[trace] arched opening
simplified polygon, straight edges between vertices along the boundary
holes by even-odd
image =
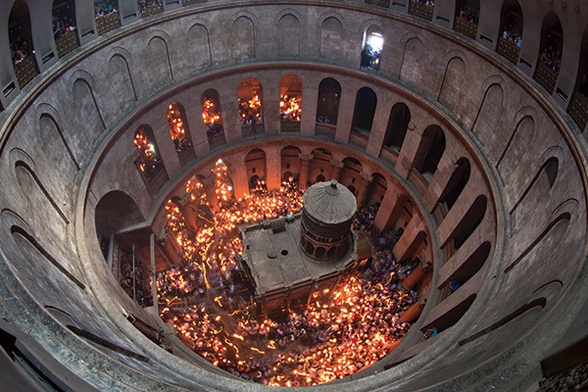
[[[79,46],[75,17],[76,17],[74,0],[54,0],[53,4],[52,15],[53,33],[58,56],[58,57],[62,57]]]
[[[249,179],[249,190],[257,190],[258,187],[265,188],[266,168],[266,155],[264,151],[257,148],[252,150],[246,155],[245,162],[246,167],[247,175]]]
[[[214,89],[208,89],[201,95],[202,116],[210,148],[226,144],[220,107],[220,100],[219,93]]]
[[[310,179],[316,179],[315,182],[321,182],[325,181],[328,176],[330,180],[331,179],[339,179],[331,176],[332,172],[334,176],[333,167],[331,162],[333,158],[332,154],[327,150],[323,148],[318,148],[312,151],[313,158],[310,165]]]
[[[361,146],[365,148],[367,145],[375,113],[377,102],[377,97],[374,91],[368,87],[363,87],[357,92],[356,97],[350,142]]]
[[[285,146],[281,151],[281,176],[284,181],[288,181],[291,177],[296,183],[300,177],[301,164],[300,157],[301,151],[298,147],[294,146]]]
[[[302,108],[302,81],[298,76],[291,74],[283,76],[280,82],[280,108],[281,132],[300,132],[300,124]]]
[[[371,204],[380,203],[383,199],[384,195],[386,194],[387,188],[387,180],[382,174],[378,173],[374,173],[372,176],[372,180],[369,187],[368,191],[367,204]]]
[[[383,146],[396,152],[400,151],[403,144],[411,117],[410,111],[406,104],[402,103],[396,103],[391,110]]]
[[[260,82],[254,78],[247,78],[241,82],[238,88],[238,96],[239,112],[243,137],[253,136],[259,132],[264,133],[263,124],[262,97],[262,87]]]
[[[585,129],[588,122],[588,25],[584,30],[582,38],[582,43],[577,76],[573,95],[568,108],[568,112],[582,131]]]
[[[438,125],[431,125],[424,130],[417,154],[417,163],[415,166],[418,171],[426,178],[430,180],[437,169],[438,164],[445,150],[446,144],[443,130]]]
[[[163,163],[159,155],[152,129],[147,125],[140,125],[135,133],[133,142],[139,154],[134,162],[141,174],[149,190],[153,191],[159,188],[168,177],[163,178],[165,172]]]
[[[558,18],[554,12],[549,12],[544,19],[542,27],[540,49],[536,68],[534,78],[540,84],[551,94],[554,92],[561,66],[561,56],[563,44],[562,26]]]
[[[170,136],[174,144],[175,150],[179,157],[181,164],[183,164],[195,156],[191,137],[188,124],[185,115],[184,106],[177,102],[172,102],[168,107],[167,115],[166,116],[169,128]]]
[[[351,157],[348,157],[343,160],[343,167],[340,174],[340,182],[349,188],[355,196],[357,194],[356,191],[359,187],[361,182],[361,176],[363,169],[362,163],[356,159]]]
[[[364,32],[361,53],[360,67],[362,68],[376,71],[380,69],[382,51],[384,44],[384,37],[380,30],[377,26],[369,26]]]
[[[523,21],[523,16],[521,8],[519,4],[516,0],[507,0],[503,3],[501,12],[500,33],[499,41],[497,47],[497,52],[516,65],[519,59],[520,49],[522,45]]]
[[[410,0],[408,13],[423,18],[427,20],[432,21],[433,17],[434,7],[434,0]]]
[[[315,255],[317,259],[323,259],[325,255],[326,249],[323,247],[317,247],[316,250]]]
[[[546,162],[544,165],[543,169],[548,181],[550,188],[553,188],[553,186],[557,177],[559,164],[558,159],[555,157],[550,157]]]
[[[316,126],[315,131],[317,135],[323,135],[331,138],[335,138],[337,120],[341,93],[341,86],[334,78],[327,78],[322,80],[319,86]]]
[[[96,24],[97,32],[100,35],[107,33],[107,32],[117,28],[121,26],[121,19],[118,4],[118,0],[94,0],[94,7]]]
[[[454,30],[460,32],[473,39],[476,39],[478,26],[479,14],[479,0],[457,0],[454,26]]]
[[[484,265],[490,253],[491,245],[487,240],[477,247],[477,248],[453,273],[445,278],[439,286],[440,289],[449,286],[452,293],[474,276]]]
[[[483,194],[477,197],[456,227],[451,237],[453,239],[455,248],[458,249],[462,246],[482,221],[486,212],[487,204],[487,199]]]
[[[22,88],[39,73],[34,53],[34,49],[32,44],[31,25],[29,12],[27,4],[24,0],[16,0],[13,6],[9,18],[9,34],[10,48],[14,70],[20,88]]]
[[[104,195],[97,204],[95,210],[95,224],[97,236],[105,257],[107,261],[111,258],[114,236],[119,230],[133,225],[142,222],[144,218],[134,199],[124,192],[116,190]]]
[[[445,203],[448,212],[449,212],[461,194],[468,182],[470,175],[470,164],[468,159],[464,158],[460,158],[457,162],[454,170],[439,200],[440,203]]]

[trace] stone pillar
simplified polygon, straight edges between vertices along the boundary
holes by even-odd
[[[279,190],[281,185],[281,151],[276,148],[265,149],[266,155],[266,165],[265,163],[266,170],[265,177],[266,185],[268,190],[277,189]]]
[[[403,313],[400,317],[400,321],[403,322],[409,323],[415,321],[420,315],[421,314],[424,307],[424,302],[420,301],[415,303],[409,308],[405,311]]]
[[[357,91],[356,85],[346,85],[346,92],[342,94],[341,93],[338,115],[336,133],[335,137],[336,141],[346,144],[349,142],[351,130],[351,126],[353,119],[355,100],[355,94]]]
[[[413,167],[422,139],[422,134],[427,126],[427,125],[424,121],[418,122],[412,119],[408,126],[407,132],[395,167],[396,172],[403,178],[408,178],[409,174]]]
[[[183,93],[177,97],[177,102],[182,103],[184,110],[184,114],[187,124],[185,124],[187,130],[190,134],[193,146],[194,154],[198,157],[205,155],[210,151],[210,147],[208,143],[208,139],[204,124],[202,117],[202,108],[200,101],[201,91],[199,91],[195,94],[191,90],[191,94]],[[197,95],[197,100],[194,99],[194,94]]]
[[[430,262],[421,261],[419,264],[411,273],[401,284],[400,289],[407,292],[413,289],[423,278],[432,268],[432,266]]]
[[[403,194],[394,186],[389,186],[387,189],[379,209],[374,220],[374,225],[381,231],[391,228],[395,224],[401,210],[402,204],[402,198]]]
[[[330,159],[331,169],[331,179],[338,180],[336,181],[340,182],[341,170],[343,168],[344,164],[334,159]]]
[[[155,260],[155,234],[150,232],[150,257],[151,267],[152,279],[151,284],[152,298],[154,310],[156,311],[156,314],[159,314],[158,306],[157,289],[157,276]]]
[[[368,195],[368,191],[372,181],[372,175],[364,172],[362,172],[361,176],[360,187],[358,192],[357,201],[357,206],[360,207],[365,204]]]
[[[301,164],[300,172],[299,185],[302,190],[306,189],[310,174],[310,166],[313,158],[313,154],[306,154],[300,153],[299,156]]]
[[[186,227],[191,228],[195,230],[196,228],[196,218],[193,207],[192,206],[190,202],[189,195],[187,198],[183,200],[180,208],[184,218],[184,220]]]
[[[313,135],[315,134],[318,99],[318,83],[305,83],[306,80],[303,81],[305,87],[302,91],[302,109],[300,129],[300,134]]]
[[[407,226],[406,226],[402,235],[394,247],[393,252],[398,261],[403,261],[412,257],[415,250],[426,237],[425,224],[420,216],[414,215],[411,219]]]
[[[206,178],[202,181],[206,194],[208,203],[213,211],[218,211],[219,207],[218,199],[215,190],[215,173]]]

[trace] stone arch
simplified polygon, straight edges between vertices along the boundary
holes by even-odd
[[[482,221],[486,213],[487,207],[487,197],[484,195],[479,195],[470,206],[459,222],[455,227],[449,238],[453,240],[453,243],[456,249],[460,248],[472,234]]]
[[[344,23],[341,16],[337,13],[331,12],[332,13],[323,14],[319,19],[319,23],[318,27],[320,32],[320,57],[324,58],[343,59],[345,54],[341,44],[346,39],[345,34]]]
[[[247,176],[247,178],[250,179],[255,176],[260,180],[265,180],[267,177],[267,168],[266,155],[265,151],[259,148],[255,148],[250,150],[245,157],[245,162],[244,160]],[[250,182],[250,190],[252,184]]]
[[[441,289],[449,285],[453,281],[457,281],[459,285],[463,285],[479,272],[487,261],[492,249],[491,243],[487,241],[484,241],[469,255],[465,261],[452,272],[449,276],[439,283],[438,288]]]
[[[368,204],[380,202],[382,201],[385,195],[388,188],[388,182],[385,176],[380,173],[376,172],[372,174],[372,179],[369,186],[368,191],[368,197],[367,202]]]
[[[453,51],[449,54],[453,56],[447,61],[444,75],[438,97],[438,101],[450,110],[455,110],[461,101],[462,89],[463,81],[467,72],[467,63],[462,59],[463,54],[460,52]]]
[[[533,117],[529,116],[525,116],[519,120],[514,131],[511,135],[500,157],[495,165],[505,182],[508,183],[508,172],[512,172],[512,168],[518,165],[526,162],[525,156],[535,137],[535,121]]]
[[[439,125],[429,125],[423,132],[417,152],[417,159],[415,162],[415,168],[422,174],[428,173],[430,175],[434,174],[441,159],[445,151],[446,144],[444,132]]]
[[[294,12],[283,12],[277,23],[278,29],[278,53],[280,57],[298,57],[300,52],[300,35],[301,27],[300,19]]]
[[[449,212],[463,191],[469,181],[471,169],[470,168],[470,163],[468,159],[462,157],[456,162],[454,170],[448,182],[439,199],[439,203],[445,203]]]
[[[343,166],[341,170],[340,177],[340,182],[347,187],[352,186],[354,190],[359,189],[363,170],[363,166],[360,161],[353,157],[347,157],[342,160]],[[357,194],[353,190],[352,193]]]
[[[301,163],[300,154],[302,153],[299,147],[292,145],[288,145],[281,149],[280,156],[281,154],[281,178],[284,179],[287,172],[289,172],[297,181],[300,177]]]
[[[168,35],[165,32],[157,31],[152,34],[147,43],[146,55],[148,55],[151,59],[148,80],[151,84],[152,89],[158,89],[174,78],[172,65],[169,50],[168,43],[170,40]]]
[[[212,65],[212,56],[210,40],[210,32],[212,27],[209,21],[199,18],[190,21],[187,27],[187,39],[189,43],[190,50],[194,60],[193,63],[193,68],[196,70],[208,67]]]
[[[409,107],[403,102],[396,102],[391,109],[384,139],[384,146],[399,152],[402,148],[411,118],[411,113]]]
[[[114,97],[119,99],[119,104],[122,106],[130,106],[131,102],[139,99],[131,71],[133,63],[130,53],[125,48],[117,47],[111,50],[107,56],[109,58],[108,65],[108,72],[111,83],[118,85],[119,87],[117,91],[119,95]]]
[[[404,46],[400,71],[400,79],[412,84],[417,85],[422,81],[422,75],[420,63],[425,56],[425,51],[426,47],[423,41],[414,33],[408,33],[405,35],[406,39]]]
[[[71,149],[64,135],[60,125],[61,121],[61,117],[58,111],[51,105],[47,103],[41,103],[36,109],[36,111],[39,116],[39,131],[42,137],[43,127],[43,119],[47,120],[49,127],[48,132],[54,135],[52,136],[54,137],[42,138],[46,143],[54,144],[54,142],[58,140],[60,145],[64,149],[69,159],[74,166],[75,170],[79,170],[80,166]],[[62,159],[56,158],[56,163],[64,163]],[[45,143],[45,150],[49,149]],[[54,145],[54,148],[61,148]]]
[[[382,54],[385,41],[384,32],[385,30],[380,20],[371,19],[363,22],[360,27],[359,32],[362,36],[362,44],[359,49],[361,54],[360,67],[375,70],[379,70],[381,65]]]
[[[135,200],[127,193],[121,190],[111,190],[100,198],[94,210],[96,232],[99,237],[104,237],[114,233],[121,229],[144,221],[144,215],[140,210]]]
[[[217,90],[210,87],[209,89],[205,90],[200,99],[202,110],[202,116],[207,137],[210,147],[213,148],[217,146],[226,144],[222,117],[220,96]]]
[[[371,130],[375,114],[378,101],[377,95],[374,90],[369,87],[363,87],[357,90],[352,125],[352,130],[365,136],[369,137]]]
[[[504,90],[500,82],[494,82],[484,87],[484,96],[473,123],[472,130],[473,134],[476,135],[483,145],[492,145],[498,130],[501,129],[502,123],[501,118],[504,111]]]
[[[247,59],[255,58],[256,54],[256,36],[255,32],[256,20],[255,16],[247,12],[238,12],[232,16],[232,29],[235,45],[233,52],[233,60],[240,62]]]

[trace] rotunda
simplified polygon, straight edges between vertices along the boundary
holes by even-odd
[[[165,280],[185,264],[187,256],[200,257],[214,247],[239,248],[226,240],[235,220],[245,219],[248,196],[282,191],[290,178],[311,196],[317,183],[352,196],[364,219],[354,222],[374,252],[370,262],[352,267],[368,271],[385,300],[414,295],[412,306],[389,317],[407,331],[403,338],[378,344],[388,354],[364,367],[356,360],[348,373],[301,360],[296,375],[310,380],[304,390],[413,391],[556,390],[586,386],[588,302],[587,236],[588,8],[582,1],[372,0],[321,1],[137,0],[8,0],[0,3],[0,173],[0,384],[10,390],[53,390],[270,391],[236,355],[275,350],[276,344],[244,348],[233,343],[245,341],[219,326],[228,313],[247,314],[247,306],[224,308],[234,287],[209,284],[239,273],[206,259],[181,279]],[[318,260],[329,256],[329,244],[342,242],[352,212],[350,201],[337,235],[324,236],[325,213],[320,206],[304,218],[309,231],[301,247]],[[302,295],[279,296],[293,302],[344,286],[331,279],[328,287],[306,284]],[[208,336],[179,332],[192,314],[210,322]],[[193,306],[193,313],[166,323],[161,317],[172,308]],[[299,243],[292,239],[292,248],[277,248],[265,258],[288,258]],[[372,316],[365,335],[381,336],[375,330],[390,319]],[[344,338],[336,334],[337,322],[323,344],[339,349]],[[215,367],[230,355],[237,365],[231,372]],[[277,385],[298,387],[286,370]],[[223,231],[212,233],[211,228],[223,211]],[[171,222],[184,208],[192,231],[185,229],[186,219]],[[205,358],[195,352],[198,344],[211,346]],[[194,282],[198,287],[187,301],[184,288]],[[274,205],[256,218],[260,220],[281,206]],[[164,289],[181,297],[157,297]],[[207,306],[216,307],[216,313],[199,312]],[[372,353],[358,346],[356,356]]]

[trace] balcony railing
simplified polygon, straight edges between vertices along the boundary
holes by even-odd
[[[148,16],[156,14],[163,12],[163,5],[162,0],[148,0],[146,5],[139,5],[139,14],[140,18],[148,17]]]
[[[569,105],[568,112],[583,132],[588,122],[588,97],[580,93],[575,92]]]
[[[77,34],[75,30],[68,32],[55,40],[56,47],[57,49],[58,57],[62,57],[76,48],[80,46]]]
[[[428,20],[432,21],[433,16],[433,12],[434,6],[422,3],[415,0],[411,0],[409,6],[409,14],[411,14]]]
[[[204,2],[207,0],[182,0],[182,5],[185,6],[191,5]]]
[[[365,3],[370,4],[372,4],[384,7],[389,8],[390,4],[390,1],[388,0],[365,0]]]
[[[96,25],[98,34],[101,35],[106,33],[121,26],[120,16],[119,16],[118,12],[113,12],[108,15],[103,16],[96,19]]]
[[[19,85],[21,89],[31,80],[37,75],[39,74],[39,72],[35,58],[32,54],[28,56],[24,57],[24,59],[18,63],[14,65],[14,69]]]
[[[476,39],[477,32],[478,26],[476,23],[472,22],[460,17],[455,18],[454,30],[460,32],[469,37],[473,39]]]
[[[551,94],[554,92],[556,85],[558,74],[552,70],[549,66],[540,61],[537,65],[534,77],[535,80],[540,84]]]
[[[519,59],[520,49],[515,43],[507,40],[503,38],[500,38],[497,49],[496,51],[514,64],[517,64]]]

